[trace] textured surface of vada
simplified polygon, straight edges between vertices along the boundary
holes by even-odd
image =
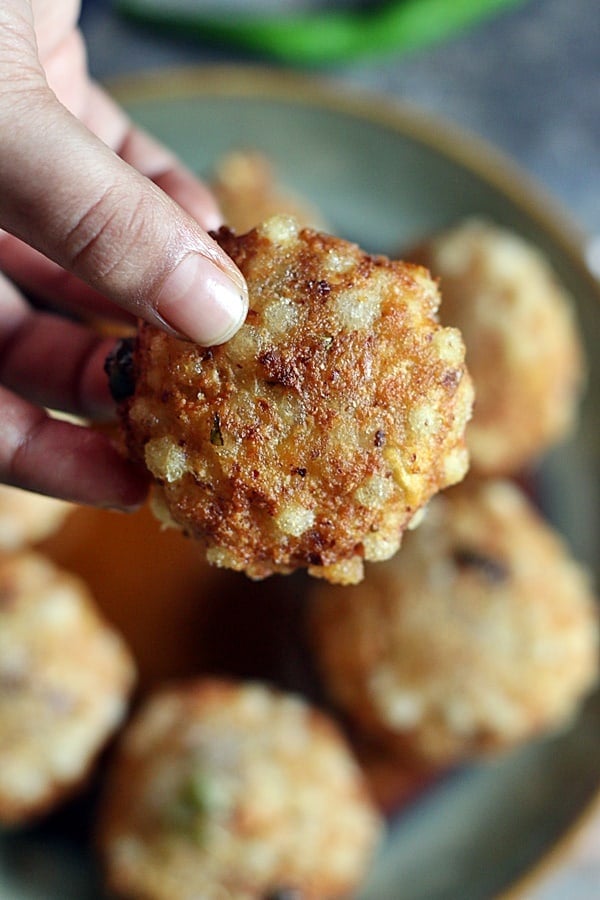
[[[348,584],[361,580],[363,559],[386,559],[398,549],[403,529],[436,491],[461,479],[468,464],[463,435],[472,404],[472,386],[463,362],[464,350],[459,331],[441,328],[435,319],[440,296],[424,268],[367,255],[353,244],[297,226],[293,219],[277,216],[243,237],[222,228],[217,239],[247,277],[251,306],[244,326],[226,345],[205,349],[188,344],[142,323],[133,359],[134,393],[121,406],[130,455],[144,462],[159,484],[154,508],[163,519],[206,542],[209,561],[258,578],[307,566],[312,574]]]
[[[474,413],[467,429],[467,440],[473,469],[485,474],[507,474],[518,470],[534,460],[571,430],[575,420],[582,381],[583,358],[571,300],[541,253],[518,236],[485,221],[469,219],[433,238],[415,253],[415,258],[439,278],[443,301],[440,312],[442,323],[460,328],[467,348],[467,360],[476,390]]]
[[[59,569],[43,556],[28,551],[0,558],[0,823],[19,824],[46,811],[81,782],[104,743],[122,721],[134,675],[132,661],[122,642],[98,616],[83,582]]]
[[[367,794],[360,771],[334,724],[297,698],[258,685],[208,680],[166,689],[150,698],[125,734],[108,787],[101,819],[100,841],[109,883],[119,896],[149,900],[187,900],[192,897],[249,900],[288,895],[309,900],[336,897],[354,888],[366,872],[380,834],[381,824]]]
[[[408,757],[438,766],[455,762],[479,753],[496,751],[541,732],[552,730],[568,722],[597,677],[598,616],[585,573],[569,556],[559,537],[540,518],[517,488],[504,481],[462,485],[433,500],[423,523],[407,537],[398,555],[387,563],[369,568],[364,583],[352,588],[317,587],[311,608],[314,643],[325,683],[334,698],[367,731]]]

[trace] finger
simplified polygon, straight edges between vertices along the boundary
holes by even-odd
[[[215,199],[210,191],[173,153],[152,137],[133,125],[122,109],[97,84],[91,83],[88,90],[84,120],[88,127],[119,154],[124,160],[150,179],[175,200],[207,230],[216,230],[224,222]]]
[[[110,301],[97,291],[63,268],[17,238],[4,231],[0,231],[0,270],[31,297],[63,311],[69,311],[81,318],[87,313],[98,318],[113,319],[131,324],[136,321],[135,317]]]
[[[206,345],[227,340],[244,320],[247,307],[247,292],[241,273],[191,216],[146,178],[125,163],[66,110],[41,78],[37,83],[30,61],[20,87],[15,87],[15,67],[20,58],[14,49],[20,34],[0,28],[0,132],[7,135],[0,150],[1,225],[79,277],[128,311]],[[32,43],[26,40],[21,52],[30,53]]]
[[[81,119],[88,128],[127,162],[150,179],[175,200],[207,230],[216,230],[224,222],[217,203],[209,189],[170,151],[159,142],[133,124],[122,108],[101,88],[88,79],[83,38],[78,30],[72,30],[44,61],[44,67],[49,84],[64,105]]]
[[[122,109],[96,85],[87,83],[85,122],[103,141],[123,155],[125,160],[151,178],[207,229],[217,229],[222,223],[222,218],[211,192],[168,151],[153,139],[133,127]],[[23,242],[6,232],[0,232],[0,268],[27,293],[64,310],[81,313],[82,308],[102,317],[133,322],[131,315],[116,307],[101,294]],[[59,78],[57,72],[53,68],[53,81],[58,89]]]
[[[64,32],[60,40],[56,42],[52,49],[45,53],[40,52],[40,57],[48,83],[63,105],[78,118],[81,118],[88,102],[89,84],[89,79],[87,67],[87,54],[84,39],[78,28],[72,27]],[[36,22],[36,33],[38,37],[38,46],[43,25]],[[57,5],[62,5],[62,0]]]
[[[53,54],[66,35],[74,30],[80,13],[81,0],[30,0],[36,27],[37,44],[40,58],[44,59]]]
[[[147,483],[140,471],[124,460],[106,436],[86,428],[50,418],[44,411],[0,387],[0,408],[2,412],[3,427],[0,433],[0,479],[3,483],[83,504],[121,509],[134,509],[143,502],[147,491]]]
[[[0,383],[38,405],[96,419],[111,419],[114,415],[114,402],[111,398],[103,363],[114,344],[114,339],[103,338],[82,326],[53,315],[33,312],[23,299],[9,294],[11,287],[8,282],[0,280]]]

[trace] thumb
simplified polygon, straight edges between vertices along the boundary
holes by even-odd
[[[202,344],[220,343],[232,336],[244,319],[247,309],[247,291],[241,273],[199,224],[148,179],[125,163],[62,106],[48,87],[42,74],[38,83],[29,69],[22,85],[13,69],[0,92],[0,225],[91,285],[124,309]]]

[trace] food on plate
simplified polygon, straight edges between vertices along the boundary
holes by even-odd
[[[367,732],[402,756],[430,766],[444,766],[476,755],[496,751],[568,723],[598,676],[598,613],[586,573],[571,558],[561,540],[513,484],[498,480],[472,482],[468,481],[433,500],[421,527],[408,535],[398,555],[390,562],[369,568],[363,584],[349,588],[317,586],[311,606],[311,632],[324,683],[334,700]]]
[[[215,643],[208,635],[212,610],[235,591],[238,578],[247,586],[248,582],[238,574],[209,567],[194,542],[182,540],[178,531],[164,531],[146,504],[139,511],[122,515],[110,510],[81,506],[76,509],[61,532],[43,545],[43,549],[62,567],[81,577],[89,587],[98,609],[124,639],[136,662],[138,691],[144,692],[169,679],[191,676],[209,664]]]
[[[272,897],[301,897],[305,900],[345,895],[364,877],[380,837],[381,823],[367,792],[361,774],[336,726],[324,715],[297,698],[258,684],[208,679],[165,688],[150,697],[126,732],[109,778],[100,817],[99,842],[110,887],[118,896],[148,900],[186,900],[191,897],[230,897],[243,900]]]
[[[431,238],[409,255],[430,269],[433,276],[439,278],[443,300],[440,311],[441,322],[461,329],[467,349],[467,361],[476,389],[474,412],[466,433],[472,468],[483,474],[510,474],[535,461],[545,450],[568,434],[575,422],[583,379],[583,355],[575,321],[572,301],[541,252],[517,235],[492,223],[475,218],[466,220]]]
[[[285,214],[294,216],[301,225],[322,229],[324,225],[323,217],[308,201],[279,182],[273,161],[258,150],[232,150],[217,160],[211,180],[211,187],[219,203],[226,224],[238,233],[244,233],[274,215]]]
[[[68,502],[22,490],[4,485],[0,485],[0,551],[13,551],[41,541],[58,531],[74,508]]]
[[[402,533],[433,494],[463,477],[469,463],[463,437],[472,404],[472,385],[464,364],[464,347],[458,330],[440,327],[435,315],[441,298],[424,268],[369,255],[347,241],[300,227],[290,217],[275,217],[240,238],[224,227],[216,239],[242,270],[249,284],[250,306],[247,320],[235,337],[220,347],[200,348],[141,322],[133,347],[108,361],[111,382],[128,388],[118,394],[125,437],[130,457],[145,464],[157,483],[153,505],[160,519],[205,542],[209,562],[259,578],[300,568],[334,582],[351,583],[361,580],[364,560],[385,560],[398,549]]]
[[[6,825],[22,824],[50,809],[83,782],[100,750],[123,720],[134,679],[134,666],[128,651],[119,637],[98,615],[88,591],[81,580],[58,568],[47,558],[30,550],[0,557],[0,822]]]

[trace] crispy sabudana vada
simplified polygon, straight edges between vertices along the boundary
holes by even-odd
[[[541,252],[516,234],[484,220],[468,219],[424,242],[412,256],[439,278],[443,301],[440,312],[442,323],[460,328],[466,344],[468,365],[477,392],[473,415],[466,431],[472,469],[487,475],[506,475],[528,466],[571,431],[575,423],[583,380],[583,353],[574,314],[574,304]]]
[[[18,826],[50,810],[85,779],[98,753],[123,720],[134,679],[133,661],[123,642],[99,616],[83,582],[58,568],[48,559],[29,550],[0,557],[0,824]]]
[[[238,683],[209,679],[166,688],[150,697],[125,733],[108,784],[100,817],[99,842],[109,885],[118,896],[138,900],[181,900],[229,897],[238,900],[295,897],[312,900],[345,896],[363,879],[381,834],[381,821],[369,797],[361,773],[337,727],[327,717],[294,696],[283,694],[258,683]]]
[[[434,499],[421,526],[409,534],[395,559],[369,568],[363,584],[345,589],[325,585],[315,588],[310,617],[313,644],[326,687],[337,703],[368,733],[403,757],[434,768],[500,750],[534,736],[568,724],[598,677],[598,626],[596,606],[585,571],[572,560],[560,538],[541,518],[517,488],[504,481],[463,484]]]
[[[250,309],[244,326],[226,345],[203,349],[142,323],[131,354],[108,362],[108,371],[120,397],[122,418],[129,455],[145,464],[156,480],[155,509],[161,519],[206,542],[208,561],[259,578],[300,568],[334,582],[353,583],[363,578],[363,560],[385,560],[398,549],[403,531],[434,493],[464,477],[468,462],[463,436],[472,405],[472,385],[464,365],[464,347],[458,330],[440,327],[436,315],[440,299],[437,288],[424,268],[369,255],[350,242],[300,227],[289,217],[275,217],[240,238],[224,227],[216,237],[243,272],[249,285]]]

